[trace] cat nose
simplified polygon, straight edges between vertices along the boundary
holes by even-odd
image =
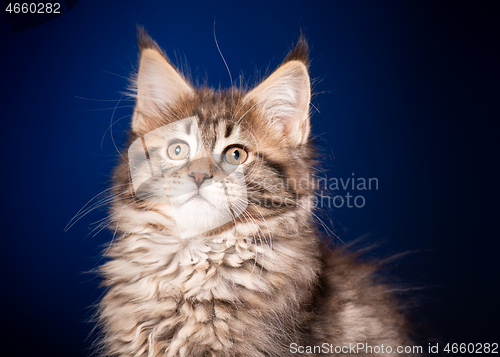
[[[192,172],[189,176],[193,178],[198,189],[200,188],[204,181],[211,178],[211,175],[204,173],[198,173]]]

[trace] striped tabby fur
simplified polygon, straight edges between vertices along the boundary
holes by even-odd
[[[373,280],[374,266],[356,262],[346,251],[322,249],[312,213],[315,186],[291,184],[312,175],[315,162],[313,149],[309,141],[310,82],[308,72],[308,47],[302,38],[280,67],[250,93],[233,88],[227,91],[193,87],[170,63],[165,55],[142,30],[138,38],[141,52],[139,71],[134,81],[136,102],[130,135],[130,144],[150,131],[181,119],[194,117],[206,151],[220,155],[225,147],[236,144],[248,152],[248,157],[242,165],[247,193],[245,210],[230,222],[191,238],[181,239],[175,234],[179,223],[172,218],[173,210],[182,209],[170,203],[137,197],[132,186],[126,151],[114,174],[114,199],[111,210],[116,237],[106,252],[108,260],[101,268],[106,292],[99,306],[99,317],[102,334],[101,351],[104,356],[221,356],[255,357],[314,355],[294,353],[290,346],[312,346],[324,343],[341,346],[361,342],[374,345],[408,346],[405,323],[386,287]],[[217,211],[200,202],[185,209],[185,226],[202,224],[205,217],[211,219]],[[225,189],[214,181],[210,187],[214,201]],[[166,150],[161,141],[154,150]],[[183,170],[195,170],[188,161]]]

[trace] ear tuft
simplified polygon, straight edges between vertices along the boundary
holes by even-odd
[[[283,63],[296,60],[301,62],[308,67],[309,55],[309,47],[305,38],[302,32],[294,48],[288,54]]]
[[[295,146],[306,144],[309,138],[310,130],[309,110],[311,95],[310,80],[308,70],[308,60],[309,48],[302,33],[295,47],[288,55],[280,66],[266,79],[246,95],[245,99],[253,102],[255,107],[260,113],[260,120],[264,121],[271,130],[284,138],[288,145]]]
[[[168,60],[168,58],[164,51],[158,45],[150,36],[143,26],[141,25],[137,25],[137,40],[139,49],[142,53],[143,50],[149,49],[153,49],[162,54],[164,58]]]
[[[298,60],[290,60],[283,64],[265,80],[245,96],[245,99],[253,102],[255,107],[260,113],[260,120],[264,121],[270,128],[274,132],[279,133],[292,146],[298,146],[306,143],[310,132],[309,113],[310,97],[311,99],[310,80],[306,64]]]
[[[184,97],[192,95],[194,91],[190,84],[184,77],[170,62],[165,54],[146,32],[143,27],[139,26],[137,28],[138,43],[140,50],[140,58],[139,69],[133,87],[136,93],[136,104],[132,124],[132,130],[137,133],[143,133],[151,130],[149,123],[149,119],[162,114]]]
[[[158,46],[155,41],[151,38],[143,26],[139,25],[137,25],[137,40],[139,48],[142,52],[143,49],[150,48],[158,48]]]

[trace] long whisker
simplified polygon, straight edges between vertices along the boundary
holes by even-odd
[[[216,23],[214,20],[214,25],[213,29],[214,39],[219,53],[222,58],[223,61],[229,74],[231,86],[232,94],[232,99],[233,97],[234,92],[233,87],[233,81],[231,73],[227,63],[221,51],[217,40],[215,28]]]
[[[101,232],[104,228],[108,227],[112,222],[113,224],[113,216],[117,213],[112,213],[110,214],[104,218],[96,222],[94,222],[94,224],[99,223],[96,227],[94,227],[90,233],[86,236],[92,235],[94,237]],[[118,198],[117,199],[116,196],[111,200],[114,202],[129,199],[129,196]],[[124,206],[122,207],[126,207],[134,203],[135,202],[130,202]],[[148,198],[153,196],[153,194],[148,195],[150,196],[146,196],[143,198]],[[107,202],[103,204],[99,206],[101,206],[108,205],[106,204],[110,202]],[[94,234],[92,233],[97,232]]]
[[[113,122],[106,130],[103,135],[101,142],[101,148],[102,148],[106,134],[111,128],[111,126],[126,118],[131,117],[131,115],[126,115],[122,117]]]
[[[331,233],[334,237],[340,240],[343,244],[347,246],[347,244],[337,235],[330,229],[322,219],[313,212],[312,212],[309,210],[308,210],[297,202],[291,199],[287,198],[284,199],[290,201],[299,207],[303,208],[305,210],[314,216],[327,231],[327,233]]]
[[[118,100],[116,99],[98,99],[88,98],[80,96],[75,95],[74,97],[80,99],[91,101],[102,102],[115,102]],[[121,101],[135,101],[132,99],[125,99]]]
[[[116,150],[123,160],[128,163],[128,162],[122,154],[120,150],[118,148],[114,139],[113,134],[113,129],[112,131],[113,124],[113,120],[116,110],[116,109],[118,106],[123,97],[123,94],[122,94],[113,111],[110,121],[110,125],[109,130],[110,128],[110,133],[111,139]]]
[[[109,188],[103,191],[96,195],[87,202],[73,217],[68,223],[64,229],[65,233],[66,232],[79,220],[86,214],[99,206],[103,206],[102,205],[105,200],[107,204],[114,196],[108,196],[97,202],[91,206],[88,206],[92,201],[101,195],[111,190],[121,186],[128,186],[128,184],[124,184],[126,185],[121,185]],[[121,195],[120,193],[118,196]]]
[[[239,201],[233,201],[232,204],[238,208],[241,212],[241,214],[247,223],[252,224],[257,228],[257,237],[253,237],[258,239],[257,243],[260,243],[261,246],[263,246],[263,237],[265,234],[255,220],[243,206],[243,204],[248,202],[239,197],[234,197]],[[259,253],[258,250],[254,252],[256,254],[253,266],[252,269],[252,273],[255,268],[256,263],[257,265],[258,255]],[[262,269],[261,267],[259,276],[263,275],[262,274]],[[261,235],[262,232],[262,237]]]
[[[108,252],[114,242],[119,225],[119,221],[115,223],[115,228],[114,233],[110,242],[106,250],[104,255],[107,255]],[[133,202],[131,202],[127,204],[123,206],[122,206],[118,212],[114,212],[110,217],[117,215],[123,210],[130,206]],[[148,205],[139,211],[139,213],[141,213],[150,208],[156,204],[153,202]],[[129,226],[130,228],[130,223],[127,228],[128,229],[123,230],[124,234],[128,231]],[[154,194],[150,194],[152,195],[148,197],[150,197],[154,196]],[[136,227],[137,228],[139,224],[137,224]]]

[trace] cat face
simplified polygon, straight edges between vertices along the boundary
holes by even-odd
[[[308,142],[309,120],[310,84],[307,69],[307,48],[302,40],[278,69],[252,91],[246,92],[233,88],[227,91],[214,91],[207,88],[195,89],[170,63],[158,46],[143,33],[140,40],[141,55],[139,69],[134,87],[136,102],[131,128],[131,142],[124,162],[118,171],[117,184],[130,185],[130,195],[134,197],[134,203],[128,205],[138,211],[155,211],[175,221],[175,235],[186,238],[222,231],[289,211],[298,208],[309,209],[308,198],[314,187],[298,187],[297,183],[312,171],[311,149]]]
[[[240,133],[236,132],[226,137],[211,136],[211,148],[206,146],[207,140],[203,141],[198,125],[198,117],[194,117],[178,120],[149,132],[134,141],[128,151],[131,177],[136,197],[147,202],[165,202],[164,210],[175,219],[179,237],[186,238],[197,235],[224,225],[239,217],[248,204],[243,165],[248,160],[253,160],[252,155],[244,148],[255,147]],[[222,131],[222,119],[217,130]]]

